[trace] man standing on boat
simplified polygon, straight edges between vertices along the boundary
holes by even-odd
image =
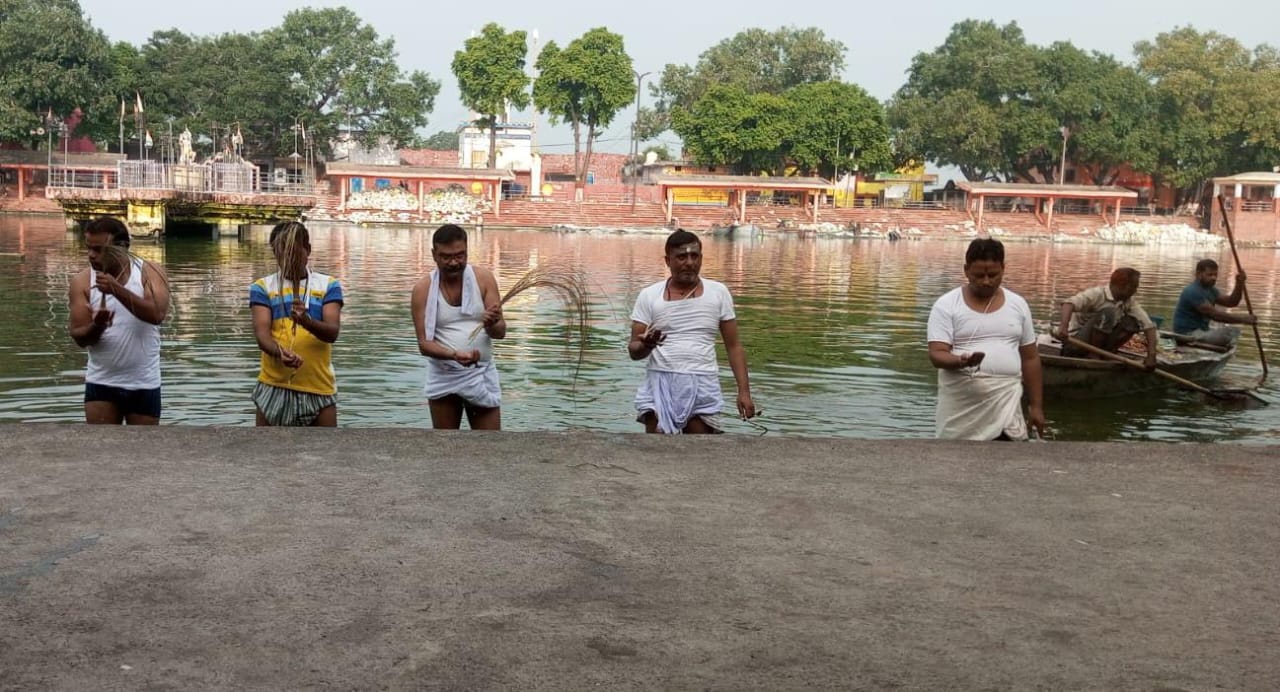
[[[1146,341],[1146,356],[1144,364],[1149,370],[1157,365],[1158,331],[1156,325],[1134,297],[1140,285],[1140,272],[1128,267],[1113,270],[1108,285],[1091,287],[1076,294],[1062,303],[1057,337],[1063,344],[1062,355],[1072,357],[1088,357],[1087,353],[1069,343],[1070,336],[1110,352],[1115,352],[1139,332],[1143,333]]]
[[[1004,247],[997,239],[976,239],[969,245],[965,258],[964,270],[968,283],[943,295],[932,305],[927,331],[929,360],[939,372],[935,435],[940,439],[978,440],[1028,440],[1028,425],[1043,436],[1046,427],[1042,394],[1042,372],[1031,311],[1024,298],[1001,286],[1004,269]],[[1021,402],[1024,392],[1030,402],[1025,418]]]
[[[638,422],[645,424],[646,433],[685,434],[721,433],[718,416],[724,405],[715,346],[717,332],[723,340],[737,385],[737,411],[744,420],[754,417],[757,412],[751,395],[745,350],[740,342],[732,296],[725,284],[700,277],[703,244],[695,234],[678,229],[666,240],[664,261],[670,273],[669,278],[646,287],[638,296],[632,312],[632,327],[628,350],[632,360],[646,360],[646,374],[635,398]]]
[[[417,283],[412,292],[411,307],[420,353],[428,358],[427,377],[424,392],[428,400],[433,429],[460,429],[464,412],[472,430],[501,430],[501,388],[497,369],[493,359],[492,340],[505,338],[507,329],[501,306],[501,298],[495,276],[489,269],[468,264],[466,231],[455,224],[445,224],[436,230],[432,239],[432,255],[437,268]]]
[[[1256,324],[1256,316],[1250,314],[1240,315],[1221,309],[1235,307],[1241,302],[1247,275],[1242,271],[1237,271],[1235,287],[1229,295],[1223,296],[1216,286],[1219,270],[1218,264],[1212,259],[1202,259],[1196,264],[1194,281],[1182,290],[1176,306],[1174,318],[1174,331],[1195,341],[1226,347],[1233,346],[1240,335],[1240,328],[1233,326],[1211,328],[1210,320],[1231,324]]]
[[[160,325],[167,315],[170,297],[164,270],[129,253],[130,235],[124,223],[112,217],[103,217],[86,224],[84,236],[90,267],[78,273],[72,280],[69,291],[69,332],[75,343],[88,351],[84,404],[86,422],[92,424],[157,425],[161,416]]]

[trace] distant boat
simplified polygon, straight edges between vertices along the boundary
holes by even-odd
[[[1169,386],[1166,380],[1118,362],[1084,357],[1067,357],[1061,355],[1062,344],[1052,335],[1040,334],[1037,343],[1043,367],[1043,388],[1047,398],[1064,399],[1124,396],[1131,393]],[[1224,349],[1180,343],[1176,348],[1159,350],[1157,357],[1158,367],[1180,377],[1201,384],[1216,378],[1236,351],[1234,347]],[[1140,363],[1142,356],[1123,351],[1119,354],[1131,356]]]

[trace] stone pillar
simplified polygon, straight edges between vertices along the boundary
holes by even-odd
[[[155,201],[148,201],[128,200],[125,220],[132,236],[152,236],[157,237],[163,234],[165,226],[165,206],[163,202]]]
[[[240,237],[242,226],[237,221],[226,219],[217,219],[214,225],[214,237]]]

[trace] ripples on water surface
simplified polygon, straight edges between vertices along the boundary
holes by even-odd
[[[753,391],[771,434],[806,434],[885,438],[931,436],[936,376],[925,355],[924,326],[933,299],[962,282],[963,243],[772,237],[745,242],[706,238],[704,276],[725,281],[736,295],[741,332],[751,365]],[[552,295],[523,294],[508,305],[509,336],[497,349],[504,390],[504,427],[510,430],[571,429],[638,431],[630,401],[644,367],[626,357],[629,310],[640,288],[665,276],[661,237],[493,231],[472,234],[471,261],[494,267],[506,288],[537,262],[568,257],[588,272],[598,294],[588,353],[576,383],[572,376],[575,354],[565,346],[563,309]],[[174,308],[163,332],[164,420],[167,424],[251,425],[253,418],[249,397],[258,364],[246,295],[250,281],[273,270],[263,230],[243,240],[172,238],[158,245],[138,244],[137,253],[168,268]],[[341,279],[347,295],[342,334],[335,348],[342,426],[430,426],[420,392],[423,375],[408,308],[410,286],[431,268],[430,229],[317,226],[313,228],[313,265]],[[5,328],[0,333],[0,421],[81,421],[84,357],[65,333],[68,278],[86,264],[79,240],[54,217],[0,217],[0,253],[21,253],[22,257],[0,256]],[[1211,256],[1230,266],[1229,252],[1181,247],[1094,246],[1009,243],[1006,286],[1026,296],[1040,320],[1048,319],[1057,301],[1127,265],[1144,272],[1140,296],[1150,313],[1168,316],[1198,257]],[[1047,414],[1060,439],[1236,440],[1276,442],[1280,407],[1228,412],[1181,392],[1161,391],[1141,399],[1049,404]],[[1241,250],[1269,351],[1280,349],[1270,330],[1277,261],[1273,250]],[[1259,374],[1254,342],[1247,338],[1225,378],[1245,384]],[[733,385],[726,364],[723,385],[731,408]],[[731,432],[752,433],[750,426],[731,420]],[[1280,391],[1270,386],[1261,394],[1280,400]]]

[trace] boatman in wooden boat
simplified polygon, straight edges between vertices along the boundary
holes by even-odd
[[[935,435],[941,439],[978,440],[1027,440],[1030,428],[1043,435],[1046,427],[1043,405],[1042,370],[1031,311],[1024,298],[1001,286],[1004,269],[1004,247],[997,239],[974,239],[966,252],[964,270],[968,283],[941,296],[932,307],[927,332],[929,359],[939,372]],[[1026,416],[1021,408],[1024,391],[1029,402]]]
[[[1115,352],[1138,333],[1143,333],[1146,340],[1146,357],[1143,364],[1150,370],[1157,366],[1158,328],[1134,297],[1140,285],[1140,272],[1131,268],[1119,268],[1111,273],[1109,284],[1085,289],[1062,303],[1057,337],[1063,344],[1062,355],[1070,357],[1090,357],[1085,351],[1071,345],[1068,340],[1069,335],[1109,352]]]
[[[157,425],[161,415],[160,326],[167,314],[170,296],[164,270],[129,253],[130,235],[124,223],[112,217],[103,217],[86,224],[84,236],[90,266],[72,278],[69,293],[69,332],[75,343],[88,351],[84,404],[86,422],[92,424]]]
[[[1216,286],[1219,270],[1218,264],[1213,259],[1202,259],[1196,264],[1194,281],[1182,290],[1176,306],[1174,318],[1174,332],[1193,341],[1227,347],[1233,346],[1240,335],[1240,328],[1233,326],[1211,327],[1210,320],[1231,324],[1256,324],[1256,316],[1251,314],[1236,314],[1223,309],[1237,306],[1241,301],[1246,280],[1246,272],[1238,271],[1236,275],[1236,283],[1231,294],[1223,296]]]
[[[507,328],[501,306],[501,298],[495,276],[489,269],[468,264],[467,232],[456,224],[446,224],[436,229],[432,239],[432,255],[437,267],[416,284],[412,292],[411,307],[420,353],[428,359],[424,394],[428,400],[433,429],[460,429],[464,412],[472,430],[499,430],[501,426],[501,390],[498,372],[493,359],[492,340],[506,338]]]
[[[754,417],[757,412],[751,395],[745,350],[740,342],[732,296],[725,284],[700,277],[703,245],[697,235],[678,229],[666,240],[664,261],[670,272],[669,278],[646,287],[638,296],[632,312],[632,327],[628,350],[632,360],[646,360],[646,373],[635,399],[637,421],[643,423],[647,433],[683,434],[704,434],[721,432],[718,416],[724,406],[715,347],[716,334],[722,338],[737,385],[737,411],[744,420]]]

